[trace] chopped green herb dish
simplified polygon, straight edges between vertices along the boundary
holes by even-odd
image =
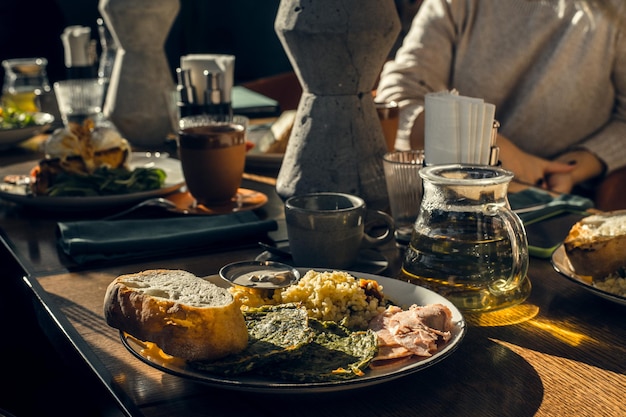
[[[134,193],[153,190],[161,188],[164,183],[167,174],[161,169],[157,168],[137,168],[131,171],[122,168],[114,169],[110,169],[106,167],[100,167],[91,174],[61,173],[55,178],[54,184],[48,189],[47,196],[96,196],[113,195]]]
[[[19,111],[15,109],[8,108],[4,108],[0,107],[0,129],[5,130],[22,128],[37,125],[34,115],[31,113]]]
[[[190,366],[200,370],[226,375],[234,375],[251,372],[278,378],[289,381],[316,382],[351,379],[363,375],[365,370],[378,351],[376,334],[371,330],[353,331],[337,323],[309,318],[305,307],[294,304],[275,305],[248,309],[244,313],[250,336],[248,348],[240,353],[215,361],[203,361],[189,362]]]

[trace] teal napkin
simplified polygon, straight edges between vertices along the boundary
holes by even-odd
[[[59,222],[57,226],[58,243],[63,252],[79,264],[97,261],[118,260],[153,257],[164,254],[183,252],[187,250],[235,243],[239,244],[247,238],[257,237],[277,228],[277,223],[273,220],[261,220],[252,210],[225,215],[209,216],[194,216],[159,219]]]

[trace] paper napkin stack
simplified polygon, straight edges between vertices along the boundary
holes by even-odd
[[[495,111],[495,105],[486,103],[481,99],[461,96],[454,90],[427,94],[425,98],[425,141],[424,152],[426,165],[457,163],[488,165],[492,158],[492,149],[495,145],[494,123]]]

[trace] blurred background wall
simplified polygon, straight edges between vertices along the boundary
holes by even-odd
[[[236,56],[235,76],[238,83],[291,70],[291,65],[274,31],[274,21],[280,0],[180,0],[180,10],[164,47],[174,76],[181,55],[193,53],[217,53],[232,54]],[[60,36],[65,27],[71,25],[91,26],[93,38],[97,37],[98,0],[32,0],[26,1],[0,0],[0,59],[41,56],[48,58],[48,75],[51,82],[65,78],[65,69],[63,61],[63,51]]]
[[[238,83],[291,71],[292,67],[274,31],[274,21],[280,0],[180,0],[180,11],[167,40],[165,46],[173,77],[181,55],[193,53],[217,53],[232,54],[236,56],[235,77]],[[0,59],[42,56],[48,59],[48,75],[51,82],[65,78],[65,70],[60,35],[65,27],[71,25],[91,26],[93,38],[97,38],[98,0],[30,0],[26,1],[0,0]],[[408,29],[412,17],[422,0],[394,0],[402,21],[402,31],[394,50],[399,46],[401,38]],[[0,68],[0,81],[5,76]]]

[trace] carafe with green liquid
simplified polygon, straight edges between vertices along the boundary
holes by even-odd
[[[17,58],[2,61],[5,74],[2,90],[1,103],[3,107],[26,112],[36,112],[42,110],[40,101],[42,96],[51,94],[51,89],[46,72],[47,60],[44,58]]]
[[[423,180],[424,193],[419,214],[414,224],[412,236],[403,261],[402,274],[406,280],[431,289],[445,296],[460,309],[469,312],[485,312],[509,307],[523,302],[530,293],[531,285],[527,276],[528,264],[528,246],[524,227],[518,216],[510,210],[507,198],[507,190],[513,174],[503,169],[491,166],[454,164],[428,166],[421,169],[420,174]]]

